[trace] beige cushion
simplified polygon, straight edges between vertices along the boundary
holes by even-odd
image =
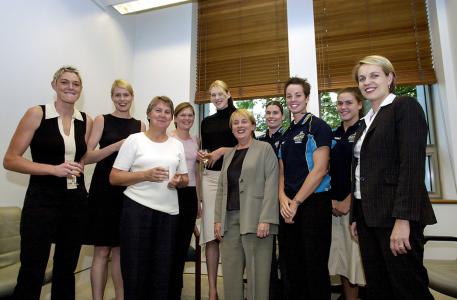
[[[10,296],[12,293],[16,284],[18,274],[20,266],[20,227],[21,209],[17,207],[0,207],[0,297]],[[50,282],[52,278],[52,260],[49,261],[45,274],[44,283]]]
[[[8,266],[18,262],[19,261],[20,245],[20,233],[19,229],[20,225],[21,212],[20,208],[16,207],[1,207],[0,210],[0,268]]]
[[[430,282],[429,285],[432,289],[444,294],[457,298],[457,260],[424,260],[424,265],[426,266],[428,273]]]

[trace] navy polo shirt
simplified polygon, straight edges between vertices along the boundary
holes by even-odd
[[[333,146],[331,150],[330,172],[331,180],[331,198],[334,200],[342,201],[351,193],[351,170],[352,154],[355,136],[360,124],[361,123],[357,122],[345,131],[342,124],[333,131]]]
[[[284,176],[285,192],[295,194],[299,191],[310,171],[314,168],[313,153],[317,148],[324,146],[331,147],[332,139],[332,130],[326,122],[315,116],[310,113],[306,113],[303,117],[297,124],[293,124],[287,129],[283,135],[278,157],[281,159],[284,167]],[[327,173],[320,184],[314,192],[317,193],[330,190],[330,177]]]
[[[268,142],[272,147],[277,157],[279,151],[281,139],[284,132],[284,130],[281,126],[270,138],[269,131],[268,129],[266,132],[266,133],[258,137],[258,140],[261,141]]]

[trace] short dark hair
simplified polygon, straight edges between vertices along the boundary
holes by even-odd
[[[295,84],[300,85],[303,87],[303,91],[306,98],[309,97],[311,88],[311,86],[307,80],[299,77],[292,77],[288,79],[288,80],[285,84],[284,91],[284,95],[286,95],[286,91],[288,86],[292,84]]]
[[[284,114],[283,108],[281,103],[280,102],[276,100],[271,100],[273,101],[269,101],[266,105],[266,109],[267,108],[272,105],[274,105],[278,107],[280,110],[282,115],[283,114]]]

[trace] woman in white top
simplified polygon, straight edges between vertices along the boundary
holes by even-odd
[[[173,295],[170,299],[180,299],[181,292],[183,285],[183,273],[186,258],[193,231],[194,231],[196,218],[200,211],[200,204],[197,197],[199,180],[197,164],[197,153],[199,149],[199,142],[196,136],[191,136],[190,131],[194,123],[195,113],[193,106],[188,102],[182,102],[175,107],[174,118],[174,122],[176,129],[170,135],[174,137],[183,143],[185,154],[189,180],[188,186],[183,188],[178,188],[179,214],[178,228],[176,233],[175,262],[175,274],[172,276],[175,281],[172,291]]]
[[[82,158],[86,151],[86,143],[91,131],[92,121],[85,113],[79,111],[74,107],[82,92],[82,81],[78,70],[70,66],[63,66],[55,73],[51,84],[56,93],[55,102],[29,108],[21,120],[11,141],[3,162],[5,169],[31,175],[24,202],[21,219],[21,264],[13,299],[38,300],[52,243],[56,244],[53,262],[52,299],[75,299],[74,271],[78,261],[83,235],[84,221],[87,210],[87,194],[85,189]],[[32,161],[22,155],[30,146]]]
[[[125,141],[121,147],[110,175],[110,184],[127,186],[121,221],[121,267],[124,284],[124,296],[125,300],[148,299],[166,299],[170,298],[171,274],[173,265],[175,236],[179,210],[177,193],[176,188],[188,186],[188,177],[184,149],[182,143],[176,139],[167,135],[166,131],[172,119],[174,107],[172,102],[167,96],[156,96],[152,100],[146,109],[150,127],[147,131],[130,135]]]

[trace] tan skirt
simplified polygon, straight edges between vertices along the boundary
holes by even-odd
[[[352,239],[350,232],[349,218],[349,214],[339,217],[332,216],[332,241],[328,266],[330,275],[340,275],[346,277],[350,283],[360,285],[365,285],[366,283],[359,248],[358,243]]]
[[[208,242],[215,240],[214,231],[214,221],[215,205],[215,201],[218,185],[220,171],[206,170],[206,174],[202,174],[202,214],[201,219],[200,242],[200,246]]]

